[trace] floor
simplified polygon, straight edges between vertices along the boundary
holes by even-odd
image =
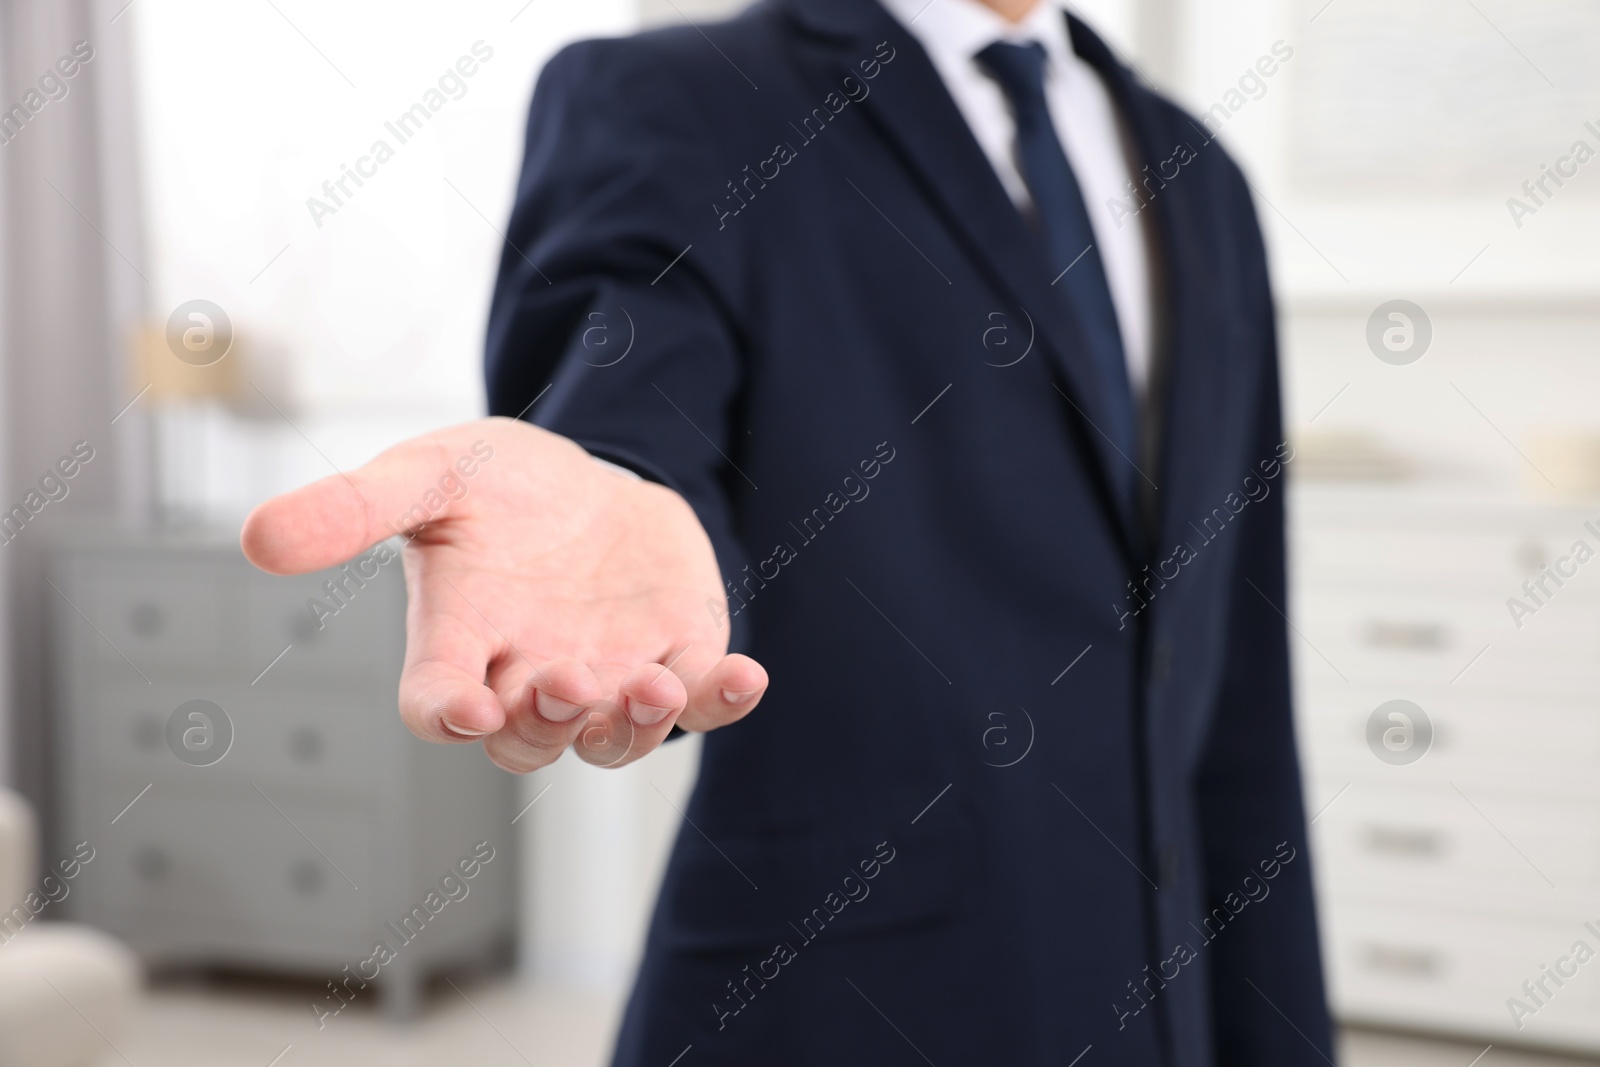
[[[1423,1037],[1347,1029],[1343,1033],[1339,1058],[1344,1067],[1579,1067],[1600,1063],[1596,1058],[1572,1058],[1496,1046],[1486,1049],[1486,1042],[1470,1043],[1436,1040]]]
[[[371,1006],[358,1002],[319,1029],[309,1003],[319,995],[315,987],[291,984],[168,982],[150,991],[133,1025],[110,1046],[98,1067],[326,1067],[376,1063],[397,1067],[469,1062],[482,1067],[513,1067],[535,1063],[543,1067],[602,1067],[620,1005],[611,997],[493,979],[436,988],[421,1022],[401,1029],[386,1025]],[[1348,1029],[1342,1038],[1340,1061],[1343,1067],[1575,1067],[1600,1063],[1600,1059],[1574,1060],[1475,1044]]]
[[[420,1022],[410,1026],[391,1026],[371,1005],[358,1000],[337,1016],[324,1019],[322,1029],[309,1005],[323,993],[313,984],[229,981],[220,984],[195,981],[165,984],[150,991],[134,1023],[96,1067],[346,1067],[369,1064],[397,1067],[467,1063],[485,1067],[599,1067],[604,1063],[620,1006],[613,998],[546,987],[529,987],[505,981],[460,982],[435,988]]]

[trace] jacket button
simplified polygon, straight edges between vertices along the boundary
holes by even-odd
[[[1165,683],[1171,677],[1173,652],[1171,642],[1163,639],[1156,641],[1151,651],[1150,674],[1152,681],[1159,683]]]
[[[1179,876],[1180,853],[1176,846],[1168,845],[1161,848],[1159,856],[1159,881],[1162,888],[1167,888],[1177,883]]]

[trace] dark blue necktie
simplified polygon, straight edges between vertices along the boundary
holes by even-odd
[[[985,47],[975,58],[1001,87],[1014,110],[1017,128],[1016,150],[1021,172],[1032,198],[1055,281],[1076,312],[1087,343],[1089,360],[1100,388],[1100,429],[1128,461],[1118,467],[1118,490],[1131,503],[1136,485],[1138,446],[1137,420],[1117,315],[1084,198],[1054,126],[1045,93],[1045,49],[1037,42],[1014,44],[1001,41]]]

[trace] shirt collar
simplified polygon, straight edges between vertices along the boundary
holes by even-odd
[[[1077,61],[1071,42],[1063,7],[1052,0],[1042,0],[1021,23],[1011,23],[977,0],[881,0],[884,6],[939,60],[968,63],[984,48],[997,41],[1016,43],[1036,41],[1044,47],[1052,69],[1063,72],[1070,70]]]

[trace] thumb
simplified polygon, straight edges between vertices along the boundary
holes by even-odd
[[[495,454],[483,439],[487,428],[468,424],[407,441],[388,450],[354,471],[332,475],[262,503],[247,517],[241,532],[241,546],[247,558],[260,569],[276,574],[294,574],[320,570],[346,561],[378,542],[398,534],[409,535],[422,526],[449,517],[454,495],[464,483],[461,476]]]

